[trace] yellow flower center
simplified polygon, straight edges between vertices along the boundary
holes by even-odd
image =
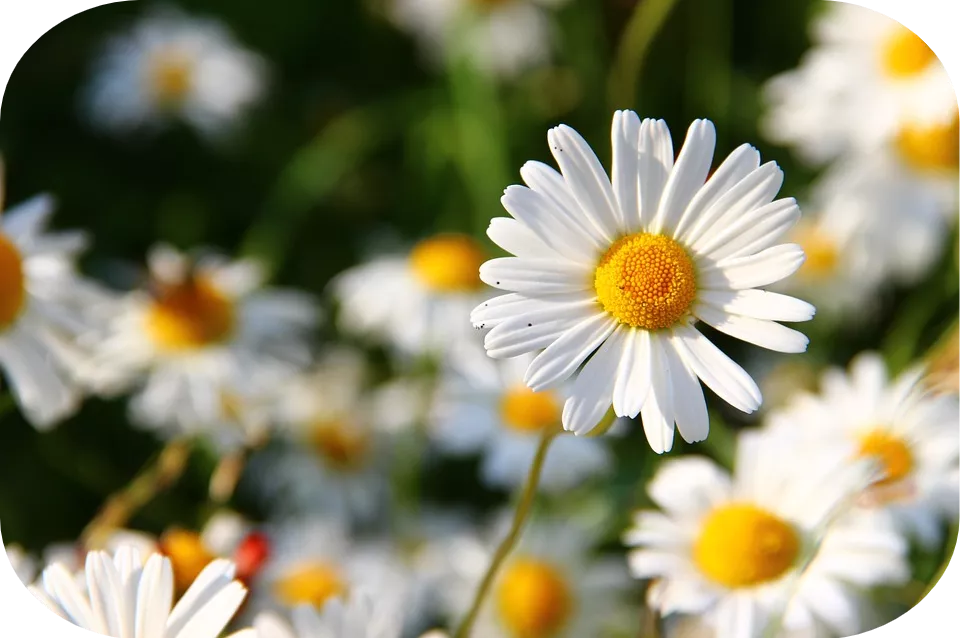
[[[684,249],[671,238],[661,235],[640,233],[624,237],[614,243],[602,257],[595,271],[595,291],[603,308],[620,322],[631,326],[648,330],[657,330],[672,326],[686,315],[696,295],[696,276],[694,264]]]
[[[194,70],[192,61],[187,56],[175,51],[163,51],[154,55],[150,62],[148,69],[149,77],[149,86],[155,98],[162,106],[173,106],[180,103],[185,99],[192,87]]]
[[[858,454],[859,458],[874,458],[881,466],[884,477],[875,483],[876,486],[886,487],[894,484],[906,478],[913,469],[914,461],[911,449],[903,440],[884,428],[876,428],[867,432],[860,437]]]
[[[12,241],[0,233],[0,329],[9,327],[17,318],[23,309],[26,296],[22,258],[19,251]]]
[[[564,627],[572,613],[574,601],[570,585],[564,575],[549,563],[536,559],[518,558],[505,568],[496,593],[496,602],[501,619],[513,638],[549,638],[558,634]]]
[[[500,403],[501,418],[504,424],[511,429],[523,433],[537,433],[546,428],[559,425],[561,417],[561,405],[555,394],[550,391],[535,392],[524,385],[517,385],[504,393]]]
[[[896,146],[900,155],[907,164],[920,171],[956,171],[960,163],[960,117],[956,113],[950,121],[922,126],[907,126],[900,130],[896,139]]]
[[[832,237],[826,233],[809,224],[798,227],[794,234],[794,239],[802,248],[806,257],[804,262],[799,271],[799,276],[808,280],[819,280],[829,278],[836,270],[839,264],[840,254],[836,243]]]
[[[162,287],[157,293],[147,314],[147,332],[160,349],[168,351],[181,351],[202,348],[225,340],[233,330],[235,322],[235,310],[233,305],[212,283],[202,278],[190,278],[182,284]]]
[[[800,551],[800,540],[794,528],[786,521],[760,508],[747,504],[729,504],[717,508],[706,517],[693,548],[694,562],[707,578],[728,588],[752,587],[779,578],[794,565]]]
[[[277,598],[286,606],[293,607],[304,604],[312,605],[320,610],[328,600],[346,594],[347,587],[337,568],[327,563],[318,561],[307,564],[292,570],[274,583],[274,592]]]
[[[370,449],[370,438],[367,432],[339,421],[325,421],[316,422],[310,429],[309,440],[316,452],[332,466],[336,469],[346,471],[357,469],[363,465]]]
[[[173,570],[175,586],[178,592],[185,592],[206,566],[217,557],[204,546],[199,533],[178,529],[173,529],[166,532],[161,538],[159,543],[161,552],[169,558]]]
[[[466,235],[452,234],[442,234],[420,241],[412,250],[409,259],[414,273],[425,286],[436,292],[446,293],[467,292],[478,290],[482,285],[479,275],[479,268],[485,260],[485,255],[478,243]]]
[[[920,74],[932,63],[937,60],[936,56],[921,38],[905,27],[899,26],[885,41],[882,53],[882,63],[884,71],[891,77],[903,79]]]

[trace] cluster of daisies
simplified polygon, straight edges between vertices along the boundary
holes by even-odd
[[[813,320],[816,305],[832,313],[853,298],[871,300],[883,281],[918,276],[931,267],[956,204],[957,122],[952,90],[935,57],[915,35],[854,7],[835,6],[817,23],[818,44],[800,69],[771,82],[770,130],[812,161],[834,161],[810,197],[813,213],[802,216],[793,197],[778,198],[784,173],[747,143],[715,161],[716,131],[710,120],[695,120],[678,146],[665,122],[622,110],[613,114],[609,172],[584,138],[564,124],[547,132],[554,165],[528,161],[500,200],[509,216],[491,219],[487,234],[507,257],[467,234],[440,233],[368,260],[329,281],[330,305],[302,291],[270,287],[263,263],[158,244],[147,256],[141,286],[123,292],[86,278],[75,265],[88,240],[81,232],[48,232],[54,201],[43,194],[0,216],[0,367],[21,413],[38,428],[50,428],[76,412],[85,396],[128,397],[129,421],[169,441],[201,441],[223,459],[233,459],[269,515],[256,523],[222,506],[198,530],[175,525],[157,534],[122,527],[48,548],[41,559],[7,547],[16,574],[45,606],[76,625],[110,636],[274,638],[439,638],[475,607],[476,614],[456,638],[565,638],[633,636],[651,626],[665,636],[847,636],[887,622],[877,592],[910,584],[910,550],[938,548],[960,515],[960,444],[956,349],[937,370],[924,363],[891,372],[879,353],[860,352],[845,369],[826,369],[814,390],[796,391],[735,436],[735,455],[723,466],[696,444],[687,455],[670,454],[679,435],[686,445],[707,441],[721,411],[758,412],[764,399],[755,378],[718,346],[734,340],[779,353],[804,353],[809,339],[792,325]],[[182,118],[206,134],[218,134],[264,90],[263,62],[238,46],[219,25],[164,11],[109,45],[88,98],[97,123],[119,130]],[[472,55],[491,71],[506,72],[544,52],[549,30],[545,0],[397,0],[395,18],[422,30],[432,56]],[[483,517],[422,503],[417,489],[431,465],[452,457],[474,457],[479,481],[493,490],[537,490],[537,504],[514,546],[500,546],[516,525],[509,510]],[[658,465],[645,486],[649,507],[630,514],[605,511],[604,487],[631,427],[639,427],[649,446],[625,451]],[[343,343],[319,346],[314,331],[330,315]],[[374,344],[388,354],[387,378],[358,344]]]

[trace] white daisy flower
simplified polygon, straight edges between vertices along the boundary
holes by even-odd
[[[319,318],[313,299],[304,293],[262,287],[264,276],[258,264],[249,260],[230,261],[212,254],[193,259],[165,245],[153,249],[148,256],[151,291],[132,291],[117,304],[116,313],[100,341],[96,361],[87,374],[87,382],[102,392],[118,391],[132,385],[143,385],[131,402],[131,417],[138,423],[153,429],[181,432],[205,432],[228,448],[262,438],[268,416],[265,397],[309,361],[307,336]]]
[[[37,567],[36,560],[18,544],[4,545],[4,548],[7,559],[16,576],[24,585],[28,585],[33,582],[37,572]]]
[[[525,356],[505,361],[494,361],[487,358],[472,358],[468,374],[449,369],[440,381],[431,415],[430,436],[440,449],[450,454],[482,454],[480,470],[483,481],[489,486],[509,489],[521,485],[525,480],[545,429],[561,430],[561,416],[564,398],[559,392],[548,390],[535,393],[524,384],[523,377],[532,357]],[[601,439],[566,435],[555,438],[546,454],[539,487],[546,493],[563,493],[592,477],[604,474],[609,470],[613,455]]]
[[[736,149],[709,177],[715,142],[715,127],[707,120],[694,121],[676,161],[669,131],[663,120],[641,120],[631,111],[614,114],[612,136],[614,154],[612,183],[588,144],[566,125],[551,130],[547,140],[562,173],[538,162],[528,162],[520,171],[529,187],[509,186],[501,201],[514,218],[493,218],[487,234],[514,257],[489,260],[480,269],[481,280],[512,293],[482,303],[471,315],[475,327],[489,329],[484,346],[494,358],[507,358],[544,348],[527,369],[525,381],[535,392],[558,386],[582,366],[563,409],[563,427],[580,435],[591,431],[612,405],[617,416],[641,416],[649,443],[658,454],[672,448],[675,422],[685,441],[702,441],[708,434],[707,408],[698,378],[731,405],[749,414],[760,406],[761,394],[751,377],[694,327],[698,320],[739,339],[780,352],[803,352],[808,338],[776,321],[809,321],[815,309],[804,301],[759,289],[793,274],[805,260],[802,249],[794,244],[777,244],[779,238],[795,224],[801,214],[793,198],[773,200],[782,183],[782,173],[773,161],[760,166],[758,152],[747,144]]]
[[[960,497],[960,436],[957,431],[960,409],[956,396],[931,394],[920,383],[924,370],[918,367],[890,380],[883,360],[876,353],[862,353],[851,363],[849,374],[835,368],[824,374],[820,395],[805,393],[783,410],[771,415],[771,427],[784,431],[805,434],[812,448],[845,445],[853,448],[853,456],[874,459],[881,465],[884,474],[861,496],[860,503],[866,509],[878,509],[889,517],[897,528],[929,547],[941,541],[943,520],[957,520]]]
[[[236,124],[241,115],[261,97],[265,87],[266,65],[261,57],[242,48],[220,21],[189,17],[177,11],[166,8],[149,14],[128,32],[115,36],[108,41],[94,68],[93,77],[84,97],[84,105],[93,124],[108,131],[121,132],[164,125],[172,119],[181,119],[209,137],[221,134]]]
[[[233,579],[234,566],[227,561],[220,560],[210,564],[170,610],[174,595],[174,574],[169,560],[155,553],[144,562],[135,549],[123,548],[114,556],[98,550],[87,554],[84,575],[86,588],[81,587],[73,575],[61,565],[54,564],[44,570],[41,580],[30,588],[32,593],[58,615],[78,626],[100,634],[117,638],[142,634],[146,626],[156,636],[163,638],[217,638],[241,604],[246,594],[244,586]],[[250,632],[242,632],[233,636],[250,638]]]
[[[402,28],[411,32],[420,39],[429,57],[436,63],[441,64],[451,58],[466,56],[481,70],[492,75],[511,76],[524,69],[545,63],[549,59],[553,33],[550,11],[567,0],[393,0],[391,10],[392,18]]]
[[[310,606],[301,606],[290,612],[292,623],[288,623],[282,616],[271,612],[265,612],[258,615],[253,624],[259,638],[399,638],[403,626],[401,610],[397,607],[378,604],[361,590],[349,596],[346,600],[335,598],[324,604],[321,612]]]
[[[441,234],[422,240],[405,255],[383,256],[343,272],[331,282],[333,292],[340,305],[338,328],[344,333],[380,339],[403,356],[442,355],[471,340],[468,319],[470,311],[482,298],[485,288],[477,273],[486,256],[479,243],[464,234]]]
[[[844,450],[820,455],[798,454],[792,441],[765,433],[747,433],[740,436],[734,476],[703,457],[686,457],[665,462],[647,487],[648,494],[661,511],[639,511],[623,542],[636,548],[627,557],[634,577],[655,580],[648,590],[648,604],[666,616],[677,613],[697,616],[723,638],[759,638],[776,623],[789,635],[822,635],[815,632],[827,627],[831,635],[853,635],[867,628],[861,623],[867,604],[859,589],[883,583],[903,583],[909,576],[905,544],[892,528],[882,522],[849,515],[850,499],[869,478],[868,465],[842,465]]]
[[[11,394],[27,420],[38,429],[47,429],[76,411],[82,396],[76,378],[88,354],[79,340],[89,330],[98,326],[96,310],[108,303],[110,297],[106,291],[80,276],[75,267],[76,260],[87,244],[87,237],[80,231],[49,233],[47,228],[54,209],[53,198],[41,194],[7,211],[0,217],[0,366],[9,385]],[[0,179],[0,209],[3,201],[3,185]]]
[[[764,125],[767,136],[774,141],[793,145],[803,157],[812,162],[821,163],[853,150],[871,151],[899,136],[913,137],[913,131],[936,125],[948,125],[953,120],[953,139],[944,139],[952,145],[954,176],[956,172],[957,129],[956,120],[956,95],[948,76],[933,51],[915,34],[895,21],[872,10],[844,3],[836,3],[825,7],[822,16],[813,23],[812,35],[815,45],[797,69],[774,78],[767,87],[767,96],[771,106]],[[935,156],[938,150],[917,144],[914,151],[923,156]]]
[[[569,521],[533,520],[525,529],[518,545],[502,565],[473,629],[472,635],[485,638],[578,638],[586,636],[606,636],[608,632],[630,626],[630,614],[625,614],[626,593],[631,589],[630,577],[620,560],[595,556],[591,537],[582,526]],[[470,606],[477,587],[509,522],[506,517],[500,517],[486,538],[463,534],[449,537],[433,548],[446,565],[446,576],[440,582],[439,590],[451,619],[457,621]]]

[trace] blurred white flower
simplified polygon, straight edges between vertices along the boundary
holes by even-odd
[[[549,390],[534,393],[522,381],[532,356],[522,356],[514,359],[495,361],[485,357],[472,357],[462,363],[463,373],[449,368],[440,382],[431,416],[430,436],[440,449],[450,454],[482,454],[480,476],[488,486],[500,488],[515,488],[524,482],[545,429],[554,429],[564,434],[552,440],[541,472],[540,489],[545,492],[562,493],[612,469],[612,454],[600,438],[573,437],[561,429],[561,417],[564,399],[560,392]]]
[[[170,561],[158,554],[153,554],[145,562],[134,548],[121,548],[114,556],[98,550],[87,554],[85,569],[81,575],[85,580],[85,588],[78,582],[78,578],[62,565],[54,564],[45,569],[41,579],[29,589],[38,599],[63,618],[85,629],[115,638],[138,635],[146,626],[159,638],[217,638],[236,612],[247,593],[242,584],[233,579],[234,567],[229,561],[219,560],[208,565],[171,609],[174,596],[174,577]],[[239,632],[232,637],[252,638],[251,632]]]
[[[157,246],[148,255],[150,290],[129,292],[116,305],[115,313],[97,345],[97,355],[86,375],[86,382],[104,394],[136,386],[143,386],[131,401],[131,418],[140,425],[170,433],[205,433],[224,448],[259,440],[264,434],[269,418],[269,401],[279,385],[310,362],[308,337],[320,315],[312,297],[302,292],[263,288],[264,275],[256,262],[246,260],[230,261],[211,253],[194,259],[168,246]]]
[[[270,612],[260,613],[253,622],[259,638],[399,638],[403,626],[401,610],[395,606],[382,605],[361,590],[348,596],[345,601],[338,597],[325,603],[321,611],[309,606],[296,607],[290,614],[292,623],[288,623],[281,615]]]
[[[338,326],[343,333],[380,339],[400,354],[410,357],[445,354],[476,338],[469,326],[469,311],[481,300],[485,287],[477,273],[486,256],[479,243],[467,236],[456,234],[441,234],[422,240],[405,255],[382,256],[341,273],[331,284],[333,292],[340,304]]]
[[[85,109],[94,125],[111,132],[123,132],[162,125],[174,118],[181,119],[209,137],[219,135],[233,127],[246,110],[261,97],[264,90],[266,66],[262,58],[242,48],[220,21],[189,17],[176,10],[165,8],[150,13],[131,29],[110,39],[95,65],[92,78],[84,96]]]
[[[392,0],[391,15],[397,24],[420,39],[426,53],[435,63],[440,64],[451,58],[466,56],[481,70],[493,75],[512,76],[523,70],[547,62],[550,57],[554,33],[550,11],[568,0]]]
[[[869,465],[844,464],[846,449],[836,448],[818,455],[800,453],[788,438],[752,432],[740,435],[734,476],[706,458],[691,456],[665,462],[648,485],[647,492],[661,511],[642,511],[635,514],[633,526],[624,534],[624,543],[635,548],[628,555],[630,569],[637,578],[654,580],[648,590],[648,604],[666,616],[676,613],[694,615],[724,638],[760,638],[774,623],[782,627],[783,635],[817,635],[826,628],[831,635],[852,635],[869,627],[861,624],[869,602],[860,589],[883,583],[900,584],[909,577],[905,543],[885,521],[859,517],[851,513],[853,497],[869,478]]]
[[[951,148],[955,183],[957,162],[956,94],[948,76],[933,51],[916,35],[892,19],[869,9],[841,2],[823,6],[823,13],[813,24],[812,35],[815,45],[807,54],[799,68],[774,78],[767,87],[767,97],[771,107],[763,124],[767,136],[774,141],[793,145],[802,156],[812,162],[821,163],[852,151],[871,151],[900,137],[907,138],[906,145],[928,160],[942,155],[945,150]],[[933,126],[949,126],[952,120],[953,135],[942,137],[946,147],[935,148],[912,143],[913,131]]]
[[[80,340],[88,331],[100,327],[101,309],[110,304],[111,297],[107,291],[81,276],[76,270],[75,261],[87,245],[87,235],[78,231],[50,233],[46,229],[54,209],[53,198],[41,194],[4,212],[0,221],[0,366],[10,387],[10,393],[28,421],[39,429],[46,429],[75,412],[83,395],[76,381],[89,354]],[[3,185],[0,179],[0,209],[3,201]]]
[[[884,361],[876,353],[863,353],[851,362],[849,374],[835,368],[824,374],[820,394],[804,393],[782,410],[770,415],[770,425],[780,431],[805,435],[807,447],[814,450],[843,446],[852,448],[851,458],[871,458],[879,463],[883,474],[861,495],[860,504],[864,509],[881,511],[899,530],[931,548],[941,541],[943,520],[957,520],[960,497],[960,435],[956,429],[960,417],[960,404],[956,395],[933,395],[920,383],[924,371],[920,366],[907,371],[895,379],[889,379]]]
[[[493,218],[487,234],[500,246],[516,256],[489,260],[479,269],[482,281],[510,292],[481,304],[470,315],[475,327],[488,330],[484,344],[491,357],[508,358],[542,349],[528,367],[524,382],[538,392],[575,378],[562,414],[563,428],[580,435],[592,431],[612,405],[617,416],[641,417],[647,438],[655,453],[671,450],[676,426],[687,442],[703,441],[710,427],[701,381],[734,407],[749,414],[758,408],[762,399],[755,381],[694,326],[699,320],[733,337],[772,350],[793,353],[806,351],[807,337],[777,322],[808,321],[816,310],[807,302],[761,289],[792,275],[805,260],[800,246],[778,242],[801,216],[793,198],[775,199],[784,175],[773,161],[761,166],[758,151],[745,143],[736,149],[711,173],[716,133],[711,121],[695,120],[676,159],[669,130],[663,120],[642,120],[632,111],[616,111],[612,127],[612,183],[596,155],[577,132],[563,124],[547,133],[550,147],[561,173],[539,162],[527,162],[520,172],[528,186],[508,186],[501,201],[513,218]]]
[[[37,573],[37,567],[36,560],[18,544],[4,545],[6,556],[16,576],[24,585],[28,585],[32,583]]]

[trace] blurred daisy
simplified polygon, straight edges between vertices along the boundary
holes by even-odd
[[[579,638],[586,636],[604,636],[613,630],[630,626],[630,614],[625,615],[625,597],[632,584],[621,560],[596,557],[589,534],[578,524],[534,520],[526,529],[517,547],[502,565],[474,627],[473,635],[488,638]],[[485,539],[472,536],[451,536],[433,549],[446,564],[447,574],[440,590],[448,607],[448,615],[457,618],[469,607],[478,584],[487,569],[494,548],[506,530],[507,519],[503,518],[492,528],[496,533]]]
[[[308,336],[319,318],[313,299],[304,293],[262,288],[264,276],[258,264],[248,260],[232,261],[210,254],[194,259],[167,246],[158,246],[148,254],[150,290],[129,292],[119,303],[114,316],[98,346],[97,357],[87,376],[89,384],[104,392],[121,390],[130,385],[143,384],[131,403],[131,417],[148,428],[189,433],[204,432],[226,447],[262,439],[268,415],[265,396],[309,362]]]
[[[5,545],[4,548],[7,559],[16,576],[24,585],[28,585],[33,582],[37,572],[36,560],[29,554],[18,544]]]
[[[87,554],[84,574],[86,588],[79,585],[73,574],[61,565],[55,564],[46,568],[40,581],[30,588],[32,593],[58,615],[78,626],[103,635],[120,638],[142,634],[143,627],[150,627],[154,635],[164,638],[217,638],[236,612],[247,593],[242,584],[233,579],[234,567],[227,561],[220,560],[210,564],[197,578],[172,609],[174,576],[170,561],[155,553],[144,562],[133,548],[121,548],[114,557],[105,552],[97,551]],[[242,632],[233,636],[251,638],[250,632]]]
[[[694,121],[676,161],[669,131],[663,120],[643,120],[628,110],[614,114],[612,135],[614,156],[612,184],[593,151],[574,130],[564,125],[551,130],[547,137],[561,173],[539,162],[528,162],[520,171],[529,187],[509,186],[501,201],[513,218],[493,218],[488,233],[497,244],[517,256],[487,261],[479,270],[482,281],[511,293],[484,302],[471,313],[475,327],[486,329],[485,346],[491,357],[507,358],[542,349],[527,369],[524,380],[535,392],[551,388],[576,375],[562,414],[563,427],[580,435],[591,431],[612,405],[617,416],[641,416],[649,444],[659,454],[672,448],[675,423],[685,441],[704,441],[708,433],[707,409],[698,378],[734,407],[748,413],[757,410],[762,396],[751,377],[693,326],[699,320],[735,338],[780,352],[803,352],[808,338],[776,321],[807,321],[815,311],[807,302],[759,289],[793,274],[805,260],[799,245],[777,243],[801,215],[793,198],[773,200],[782,183],[782,173],[773,161],[760,166],[758,151],[746,144],[736,149],[710,176],[716,133],[709,120]]]
[[[955,182],[957,141],[956,96],[948,76],[933,51],[915,34],[895,21],[872,10],[844,3],[836,3],[823,8],[823,14],[813,25],[814,48],[806,55],[799,68],[774,78],[767,87],[767,97],[771,107],[764,124],[767,136],[774,141],[793,145],[801,155],[811,162],[824,162],[852,150],[872,151],[889,141],[897,140],[910,157],[941,160],[944,152],[951,148]],[[945,146],[931,146],[921,141],[925,131],[944,126],[953,126],[953,137],[942,136]]]
[[[93,70],[93,77],[84,97],[85,107],[91,120],[96,126],[112,132],[122,132],[161,125],[174,118],[181,119],[206,135],[220,134],[234,126],[240,117],[263,94],[266,68],[263,59],[240,46],[222,23],[214,20],[193,18],[167,8],[149,14],[128,32],[113,37],[107,43]]]
[[[342,273],[331,284],[333,292],[340,304],[339,327],[344,333],[380,338],[403,355],[418,356],[442,354],[470,339],[468,319],[470,310],[480,299],[485,288],[477,273],[486,256],[479,243],[466,235],[442,234],[420,241],[405,255],[383,256]]]
[[[549,59],[553,35],[550,9],[565,3],[567,0],[393,0],[392,17],[399,26],[411,32],[420,39],[428,55],[440,65],[451,57],[466,56],[481,70],[494,75],[511,76],[524,69],[544,63]]]
[[[960,496],[960,435],[957,431],[960,409],[957,396],[934,396],[919,383],[924,372],[920,366],[889,380],[883,360],[876,353],[863,353],[853,360],[848,374],[836,369],[828,371],[823,377],[820,395],[805,393],[782,411],[771,415],[771,426],[782,431],[802,433],[809,437],[810,445],[827,448],[846,445],[852,448],[854,457],[874,459],[881,467],[883,475],[864,492],[859,504],[868,509],[880,509],[900,530],[915,537],[926,546],[934,546],[942,539],[942,520],[956,521]]]
[[[10,393],[28,421],[39,429],[46,429],[72,414],[79,406],[82,394],[75,380],[88,354],[79,340],[89,330],[99,326],[97,310],[109,303],[110,296],[95,284],[81,277],[75,266],[76,260],[87,244],[87,237],[80,231],[48,233],[47,228],[54,209],[53,198],[41,194],[7,211],[0,217],[0,367],[10,387]],[[3,202],[3,184],[0,178],[0,210]]]
[[[723,638],[750,638],[766,635],[772,624],[781,623],[785,634],[816,635],[826,627],[830,634],[849,636],[867,628],[861,622],[868,601],[858,589],[884,583],[903,583],[909,576],[905,545],[893,529],[879,521],[851,518],[848,510],[852,497],[868,478],[865,466],[843,465],[837,454],[799,454],[792,442],[766,434],[748,433],[740,436],[734,477],[705,457],[686,457],[665,462],[646,488],[649,496],[663,510],[637,512],[632,528],[625,533],[624,543],[635,548],[627,557],[634,577],[654,580],[648,590],[648,604],[665,616],[676,613],[695,615]]]
[[[322,612],[311,606],[296,607],[291,613],[292,623],[288,623],[282,616],[271,612],[264,612],[255,619],[254,626],[259,638],[399,638],[402,629],[401,610],[395,606],[380,605],[360,590],[346,599],[334,598],[323,605]]]
[[[441,380],[432,414],[431,437],[440,449],[451,454],[482,454],[480,470],[484,482],[491,487],[515,488],[524,482],[544,431],[550,429],[561,432],[562,395],[552,389],[535,393],[523,383],[524,372],[533,357],[525,356],[503,361],[473,358],[469,375],[449,370]],[[544,492],[563,493],[593,477],[609,471],[612,455],[601,439],[566,436],[559,436],[551,443],[542,470],[540,486]]]

